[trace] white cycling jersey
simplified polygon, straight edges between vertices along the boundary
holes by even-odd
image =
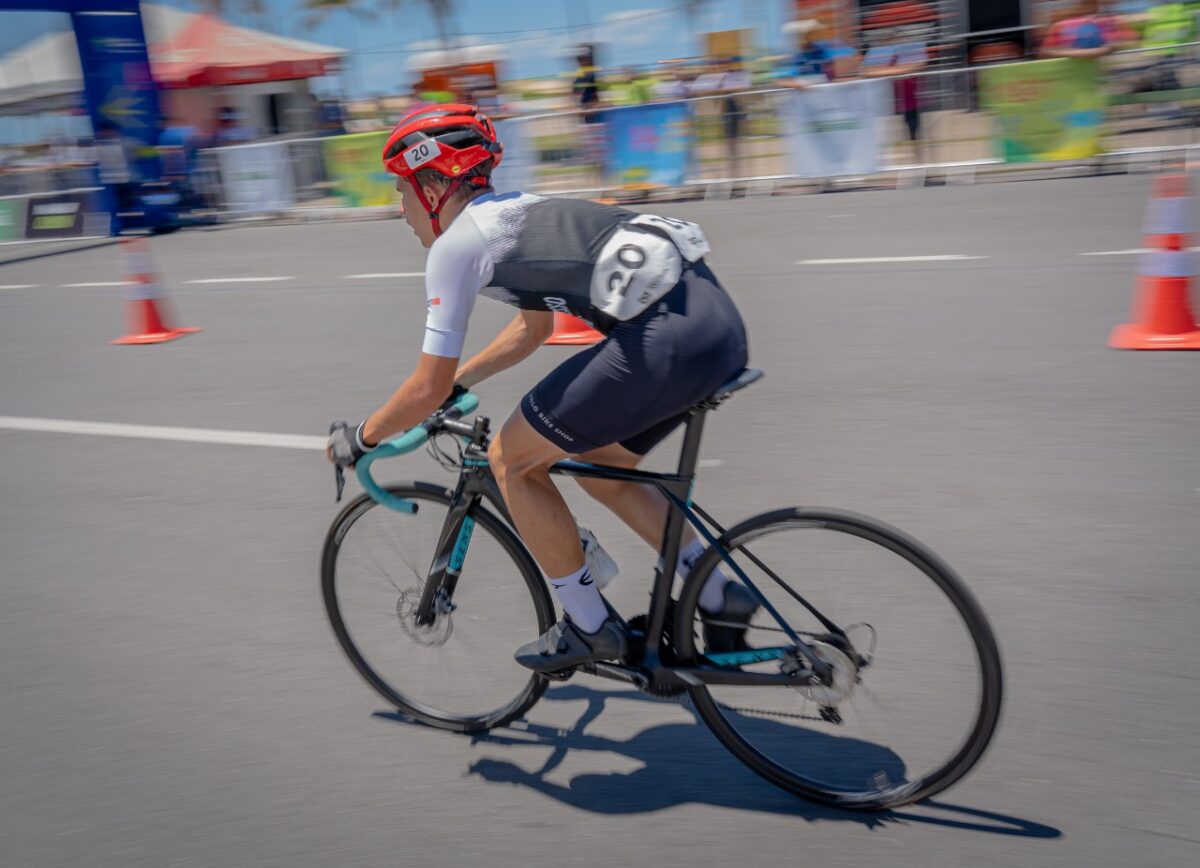
[[[428,312],[423,351],[432,355],[457,358],[462,352],[468,321],[477,296],[482,294],[521,308],[569,313],[596,323],[631,320],[668,292],[678,281],[685,265],[697,261],[709,252],[709,245],[697,224],[579,200],[552,199],[525,193],[486,194],[473,200],[433,244],[428,255],[425,278]]]

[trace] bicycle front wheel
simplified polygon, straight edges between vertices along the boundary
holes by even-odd
[[[354,666],[370,685],[401,712],[427,724],[460,732],[480,731],[502,725],[522,715],[543,693],[548,681],[516,664],[511,651],[550,628],[554,621],[553,606],[537,566],[515,534],[492,513],[479,504],[468,513],[473,525],[459,578],[449,605],[439,606],[432,623],[417,624],[414,613],[436,554],[452,493],[439,486],[419,482],[386,487],[390,493],[417,503],[415,515],[382,508],[364,494],[348,504],[335,520],[326,539],[322,561],[322,585],[326,608],[337,639]]]
[[[951,568],[920,543],[886,524],[853,513],[830,510],[785,509],[751,518],[728,531],[720,543],[786,623],[832,669],[832,684],[808,686],[746,686],[710,685],[689,690],[699,713],[725,747],[764,778],[805,798],[850,809],[884,809],[932,796],[962,778],[980,758],[998,723],[1003,685],[999,649],[982,610]],[[740,659],[707,646],[698,604],[701,589],[721,560],[717,545],[698,560],[681,593],[674,639],[682,662],[734,666],[746,671],[778,674],[789,666],[787,653],[796,646],[765,607],[755,613],[745,642],[760,653]],[[843,640],[814,611],[846,633]]]

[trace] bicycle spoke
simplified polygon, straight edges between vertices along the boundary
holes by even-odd
[[[690,576],[681,600],[697,628],[683,631],[684,646],[703,653],[704,626],[739,629],[750,649],[780,645],[779,634],[795,636],[828,671],[820,683],[786,686],[709,684],[693,696],[703,718],[749,766],[805,795],[859,807],[901,802],[946,786],[970,767],[950,764],[967,749],[977,757],[995,724],[995,705],[985,702],[985,690],[998,690],[998,683],[988,684],[973,627],[946,589],[955,579],[934,573],[941,567],[920,562],[921,556],[883,544],[884,531],[860,534],[824,512],[814,521],[801,516],[792,522],[785,512],[781,518],[763,517],[761,527],[752,520],[729,534],[747,575],[783,620],[779,625],[761,623],[762,613],[748,625],[725,619],[701,622],[695,605],[706,576]],[[745,663],[742,670],[770,674],[784,672],[785,661]],[[991,715],[982,732],[974,723],[984,712]],[[877,648],[880,634],[886,634],[886,656]],[[748,552],[735,533],[743,533],[754,552]],[[830,624],[851,624],[847,631],[827,629]]]

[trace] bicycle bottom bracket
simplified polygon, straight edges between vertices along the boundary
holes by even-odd
[[[420,602],[423,589],[419,587],[414,587],[403,590],[395,605],[400,628],[414,641],[424,646],[440,646],[447,641],[452,632],[453,626],[451,614],[453,609],[453,604],[435,605],[434,618],[426,624],[418,623],[416,610]]]

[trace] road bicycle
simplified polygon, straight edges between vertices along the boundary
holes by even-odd
[[[400,713],[425,724],[468,734],[503,726],[525,715],[552,682],[580,672],[625,683],[659,698],[687,701],[725,747],[763,778],[804,798],[849,809],[880,810],[927,798],[957,782],[978,762],[996,729],[1002,701],[1002,666],[996,639],[978,603],[952,569],[927,547],[887,524],[848,511],[792,507],[763,512],[726,529],[691,498],[706,414],[763,375],[749,368],[689,411],[676,473],[657,473],[564,460],[551,467],[559,475],[654,485],[671,503],[647,612],[628,620],[628,656],[546,676],[521,668],[511,657],[512,650],[550,628],[556,620],[555,608],[538,566],[517,533],[488,465],[489,419],[463,420],[479,403],[469,391],[448,402],[425,422],[361,458],[354,469],[365,492],[343,507],[326,537],[321,563],[324,600],[337,640],[361,676]],[[707,648],[706,628],[745,626],[711,620],[699,607],[700,590],[717,567],[755,592],[762,604],[736,650]],[[424,444],[443,467],[459,474],[453,488],[425,482],[380,485],[371,475],[374,462],[415,450]],[[693,526],[707,546],[676,595],[675,572],[684,521]]]

